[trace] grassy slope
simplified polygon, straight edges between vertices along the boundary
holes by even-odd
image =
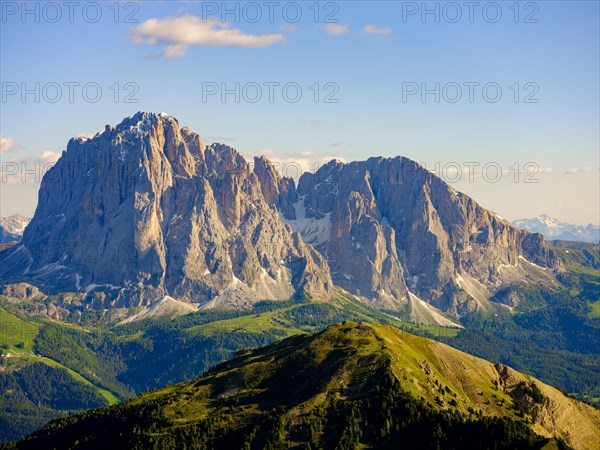
[[[12,357],[1,359],[8,371],[38,362],[57,368],[66,369],[74,382],[91,386],[111,404],[119,401],[116,392],[121,397],[125,396],[118,385],[120,381],[140,392],[198,376],[215,364],[231,357],[240,347],[264,345],[286,336],[319,330],[328,324],[343,320],[367,321],[372,322],[382,321],[419,332],[455,335],[459,330],[444,330],[440,327],[424,326],[401,322],[393,317],[372,309],[349,296],[340,294],[334,305],[316,302],[267,302],[256,311],[221,312],[209,311],[176,318],[162,318],[148,320],[110,329],[93,328],[88,330],[81,327],[10,312],[0,307],[0,345],[4,354]],[[52,344],[44,346],[35,345],[36,337],[45,341],[48,327],[52,329]],[[121,379],[106,378],[101,374],[121,373]],[[113,351],[119,349],[116,357],[97,352]],[[107,364],[117,372],[101,371]],[[124,369],[118,367],[119,361],[124,362]],[[103,338],[108,345],[99,345]]]
[[[71,376],[75,382],[79,382],[94,387],[107,401],[111,405],[119,401],[117,397],[108,390],[99,388],[78,373],[54,360],[46,357],[35,354],[33,350],[35,338],[38,334],[42,324],[31,321],[25,320],[0,308],[0,347],[2,356],[6,365],[7,369],[20,367],[24,365],[39,362],[46,364],[53,367],[65,369]]]
[[[600,318],[600,300],[598,300],[594,302],[590,302],[590,307],[591,309],[588,315],[588,317],[593,318]]]
[[[106,439],[118,439],[119,433],[132,434],[123,428],[135,426],[132,444],[141,436],[149,437],[154,442],[167,442],[172,436],[190,433],[235,434],[237,429],[244,435],[247,424],[260,423],[269,411],[281,411],[279,438],[291,444],[322,410],[332,410],[343,401],[377,395],[381,375],[391,369],[403,390],[429,408],[454,411],[479,418],[480,411],[487,416],[501,416],[524,422],[537,421],[533,426],[536,432],[546,435],[558,434],[577,448],[593,448],[600,433],[600,416],[597,410],[564,396],[555,389],[536,381],[544,395],[542,404],[532,403],[528,397],[518,393],[518,382],[532,379],[502,366],[497,366],[437,342],[422,338],[382,325],[360,325],[344,322],[317,334],[294,336],[266,347],[245,352],[235,359],[220,365],[201,378],[144,394],[137,398],[115,407],[55,421],[50,426],[36,434],[37,442],[51,443],[56,438],[87,441],[91,448]],[[528,403],[527,415],[522,418],[514,406],[516,398]],[[36,439],[22,444],[22,448],[35,448]],[[145,423],[144,418],[150,416],[154,419]],[[501,384],[496,390],[493,379]],[[97,425],[101,419],[103,425],[100,430]]]
[[[2,354],[10,353],[15,355],[32,352],[34,340],[38,333],[40,328],[39,324],[28,322],[0,308],[0,346],[2,346]]]
[[[271,329],[275,329],[289,336],[300,333],[316,331],[323,327],[318,325],[300,324],[285,316],[287,312],[297,311],[307,304],[297,304],[283,308],[258,314],[250,314],[229,319],[213,321],[209,323],[186,328],[185,331],[193,335],[198,334],[209,336],[222,332],[244,332],[259,333]],[[460,329],[429,325],[423,325],[402,321],[395,317],[372,308],[362,303],[352,296],[339,292],[332,303],[342,310],[345,317],[339,318],[371,323],[385,323],[411,332],[428,334],[436,336],[454,337],[460,333]],[[326,307],[331,304],[322,302],[311,302],[310,305]],[[142,337],[138,332],[137,336]]]

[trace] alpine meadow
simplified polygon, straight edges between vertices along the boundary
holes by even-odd
[[[600,445],[600,3],[587,1],[439,2],[372,1],[257,2],[195,1],[107,2],[2,1],[0,5],[0,449],[216,449],[230,450],[489,449],[598,450]]]

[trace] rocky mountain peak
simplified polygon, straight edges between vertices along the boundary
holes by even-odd
[[[512,227],[508,221],[483,208],[470,198],[456,191],[438,177],[410,159],[402,157],[388,158],[375,157],[345,164],[333,160],[313,174],[303,174],[297,188],[301,200],[296,206],[296,215],[303,219],[290,222],[308,242],[313,242],[329,262],[334,282],[353,293],[370,299],[381,307],[408,308],[414,318],[432,316],[431,305],[458,315],[477,310],[485,310],[497,289],[501,286],[525,280],[552,282],[552,270],[559,267],[558,260],[546,246],[541,236],[520,231]],[[313,237],[319,234],[318,243]]]
[[[27,282],[45,291],[75,291],[99,297],[103,306],[150,304],[167,296],[206,307],[242,307],[260,299],[282,299],[303,291],[323,300],[331,296],[334,284],[380,308],[404,312],[412,321],[449,323],[443,313],[459,316],[475,311],[489,311],[496,291],[519,282],[552,283],[561,264],[540,235],[518,230],[507,221],[477,204],[410,159],[374,157],[349,163],[332,160],[315,172],[301,175],[297,189],[293,179],[281,177],[266,157],[256,157],[251,165],[232,147],[217,143],[204,147],[201,137],[166,114],[140,112],[90,139],[72,138],[62,156],[42,180],[37,210],[19,245],[0,254],[0,281]]]
[[[2,254],[3,263],[0,272],[2,280],[24,280],[49,292],[76,291],[87,293],[102,292],[104,305],[131,306],[156,302],[166,295],[206,307],[223,306],[244,306],[261,299],[286,299],[295,293],[306,291],[316,298],[328,298],[333,288],[327,267],[320,255],[282,223],[277,211],[264,196],[260,182],[242,156],[230,146],[215,144],[203,149],[201,137],[185,128],[181,129],[177,120],[167,115],[140,112],[90,139],[72,139],[58,162],[46,175],[41,184],[38,207],[20,245]]]

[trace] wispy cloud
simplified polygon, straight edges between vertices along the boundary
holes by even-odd
[[[310,120],[300,120],[299,123],[303,124],[307,124],[311,126],[316,127],[320,126],[322,123],[320,119],[314,119]]]
[[[280,29],[287,32],[292,33],[300,33],[306,31],[293,24],[286,23],[286,24],[281,25]]]
[[[129,30],[129,39],[136,44],[145,44],[153,46],[165,46],[164,50],[156,56],[164,58],[180,58],[186,56],[188,46],[232,46],[253,48],[268,46],[286,40],[283,34],[268,34],[258,35],[248,34],[238,29],[230,28],[229,24],[211,21],[204,21],[200,18],[192,15],[186,15],[179,17],[168,17],[161,19],[155,18],[149,19]]]
[[[204,139],[205,143],[212,143],[216,142],[218,143],[229,142],[233,142],[237,140],[239,138],[236,136],[205,136]]]
[[[47,170],[49,170],[60,157],[60,152],[55,152],[51,150],[45,150],[40,155],[36,156],[17,159],[13,157],[7,160],[3,160],[0,169],[0,183],[11,185],[28,184],[38,184]]]
[[[554,169],[549,167],[545,168],[544,167],[540,167],[538,168],[530,169],[522,171],[521,173],[537,173],[544,174],[553,173],[554,171]]]
[[[349,27],[344,25],[336,24],[327,24],[323,26],[323,28],[328,35],[341,35],[349,33]]]
[[[55,152],[51,150],[47,150],[42,152],[42,154],[36,159],[41,163],[55,163],[60,158],[60,154],[59,152]]]
[[[572,168],[567,170],[562,174],[565,175],[574,175],[578,174],[591,173],[592,171],[592,167],[588,166],[584,166],[586,167],[576,168]]]
[[[381,28],[370,24],[363,27],[363,33],[373,35],[388,35],[392,33],[392,29],[390,28]]]
[[[80,137],[84,138],[89,139],[93,138],[97,133],[93,133],[81,132],[79,133],[78,133],[73,137]]]
[[[179,58],[187,56],[187,46],[183,45],[168,45],[163,51],[158,54],[158,57],[163,58],[169,59],[174,58]]]
[[[17,144],[15,140],[11,138],[7,137],[4,136],[0,134],[0,154],[2,154],[9,151],[16,150],[20,149],[21,148],[19,144]]]

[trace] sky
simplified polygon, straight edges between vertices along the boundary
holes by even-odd
[[[401,155],[417,161],[485,207],[510,220],[546,214],[574,224],[600,223],[600,188],[599,1],[484,2],[396,2],[392,1],[294,2],[24,2],[2,1],[0,25],[0,76],[2,95],[0,106],[0,216],[34,214],[41,175],[59,156],[72,136],[91,135],[140,111],[166,112],[204,137],[205,143],[220,142],[233,146],[246,157],[263,154],[271,158],[285,175],[297,177],[302,169],[313,171],[333,157],[346,161]]]

